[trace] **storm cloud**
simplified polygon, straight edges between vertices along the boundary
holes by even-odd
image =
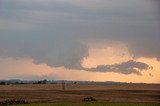
[[[110,71],[127,74],[133,73],[140,74],[136,69],[141,70],[148,69],[149,66],[147,64],[133,61],[129,61],[124,63],[111,65],[104,65],[89,69],[82,67],[81,63],[83,59],[88,56],[88,47],[86,43],[88,43],[91,41],[97,41],[97,39],[102,39],[107,41],[111,40],[124,42],[128,47],[130,51],[134,56],[135,58],[144,57],[154,57],[160,59],[160,41],[159,43],[160,35],[160,16],[158,8],[160,8],[157,5],[160,1],[156,0],[129,0],[123,0],[119,1],[115,0],[59,0],[16,0],[12,1],[8,0],[0,0],[0,57],[7,58],[5,57],[26,58],[32,58],[35,63],[44,63],[50,66],[55,67],[63,67],[71,69],[76,69],[80,70],[83,69],[89,71]]]
[[[132,60],[129,61],[120,63],[121,64],[106,65],[100,65],[95,68],[84,68],[84,70],[96,72],[115,72],[125,74],[130,74],[135,73],[133,74],[141,75],[141,72],[139,71],[143,70],[147,70],[151,68],[150,66],[146,64],[141,62],[137,62]]]

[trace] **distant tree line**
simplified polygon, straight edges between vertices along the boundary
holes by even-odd
[[[1,83],[0,81],[0,85],[6,85],[6,82],[2,81]]]
[[[32,83],[34,84],[47,84],[47,80],[41,80],[43,81],[38,81]]]
[[[25,80],[27,81],[19,80],[0,80],[0,85],[16,85],[29,84],[57,84],[62,82],[60,80],[54,81],[56,80],[49,80],[43,79],[45,80],[33,80],[29,81]],[[72,81],[72,83],[73,83],[73,82]],[[74,83],[75,83],[75,82],[74,81]]]
[[[45,80],[47,79],[41,80],[25,80],[14,79],[10,80],[0,80],[0,85],[11,85],[9,84],[14,85],[30,84],[62,84],[63,80]],[[65,84],[120,84],[124,82],[114,82],[110,81],[102,82],[86,81],[70,81],[64,80]]]
[[[0,81],[0,85],[11,85],[11,84],[15,85],[28,84],[47,84],[48,81],[47,80],[35,81],[31,81],[25,82],[27,81],[14,80],[2,80],[4,81]]]
[[[23,82],[10,82],[6,81],[8,82],[2,81],[1,80],[0,85],[8,85],[12,84],[16,85],[21,84],[26,84]]]

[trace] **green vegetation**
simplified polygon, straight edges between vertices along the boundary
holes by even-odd
[[[48,104],[50,103],[45,104],[47,103],[36,104],[22,105],[17,105],[20,106],[160,106],[160,104],[152,103],[105,103],[94,102],[90,103],[52,103]],[[16,105],[11,105],[14,106],[18,106]]]

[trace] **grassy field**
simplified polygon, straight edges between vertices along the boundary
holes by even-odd
[[[160,104],[152,103],[100,103],[94,102],[96,103],[56,103],[52,104],[54,103],[50,104],[46,104],[44,103],[40,104],[36,104],[22,105],[18,105],[19,106],[160,106]],[[17,106],[17,105],[13,105],[13,106]]]
[[[75,104],[81,106],[89,106],[93,103],[82,104],[84,103],[81,104],[83,98],[90,96],[95,98],[99,103],[94,104],[100,106],[105,106],[104,102],[109,102],[114,103],[112,102],[123,103],[141,103],[139,102],[146,103],[160,103],[160,84],[66,84],[66,90],[62,90],[62,88],[61,84],[38,84],[40,85],[34,84],[36,85],[31,84],[25,85],[26,84],[22,85],[8,85],[0,86],[0,101],[3,101],[9,99],[13,99],[17,100],[19,99],[23,99],[31,103],[66,103],[71,102],[69,103],[81,103],[79,104]],[[63,106],[67,105],[59,104],[49,104],[48,106]],[[45,106],[47,104],[43,105],[43,104],[39,106]],[[115,104],[115,106],[119,106],[119,104]],[[68,104],[70,106],[72,106],[72,104]],[[143,105],[144,104],[140,104],[140,106]],[[29,106],[33,106],[35,105],[31,105]]]

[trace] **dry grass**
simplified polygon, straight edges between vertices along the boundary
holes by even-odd
[[[100,102],[145,102],[156,103],[160,103],[160,85],[148,84],[67,84],[66,86],[66,90],[64,91],[61,90],[61,84],[47,84],[45,85],[10,85],[0,86],[0,101],[7,99],[19,99],[21,98],[34,103],[52,103],[57,102],[55,103],[62,102],[81,102],[81,101],[84,97],[91,96],[95,98]]]
[[[160,104],[154,103],[99,103],[96,102],[92,103],[59,103],[45,104],[47,103],[43,104],[45,103],[37,104],[23,105],[18,105],[19,106],[159,106]],[[16,105],[14,105],[14,106],[18,106]]]

